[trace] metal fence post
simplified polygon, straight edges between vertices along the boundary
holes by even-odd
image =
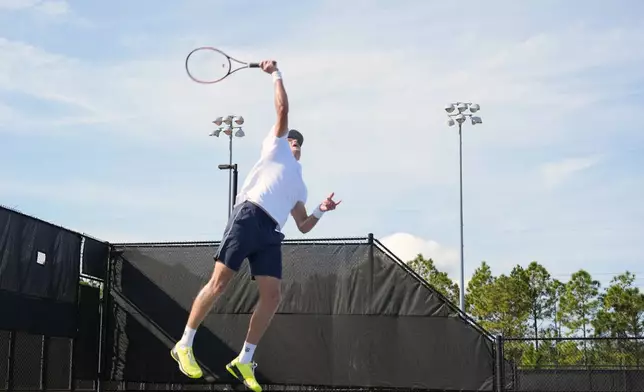
[[[374,240],[374,233],[368,233],[367,241],[368,245],[368,257],[369,279],[369,284],[368,288],[369,298],[374,298],[374,277],[375,271],[374,248],[375,247]],[[374,301],[370,301],[371,307],[370,305],[369,312],[373,311],[373,308],[372,308]]]
[[[43,335],[41,339],[41,354],[40,373],[39,378],[40,376],[40,391],[47,391],[47,369],[48,365],[49,345],[50,340],[48,336]]]
[[[503,392],[505,389],[504,360],[503,343],[503,339],[502,335],[497,335],[495,341],[495,360],[496,392]]]
[[[96,379],[96,387],[97,391],[101,392],[105,390],[105,384],[108,380],[107,374],[108,356],[107,348],[108,334],[110,331],[111,324],[110,316],[111,282],[112,264],[116,253],[111,245],[108,254],[105,276],[103,284],[103,288],[102,297],[100,301],[100,311],[101,309],[99,324],[98,373]]]
[[[13,330],[9,332],[9,346],[8,351],[7,372],[6,387],[6,391],[12,392],[14,387],[14,375],[15,355],[16,335],[16,331]]]
[[[70,374],[70,378],[69,382],[70,392],[75,392],[76,388],[76,364],[75,357],[74,353],[76,349],[76,338],[75,336],[72,340],[71,338],[70,347],[71,353]]]

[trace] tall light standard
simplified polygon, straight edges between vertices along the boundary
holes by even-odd
[[[226,168],[229,172],[228,211],[228,216],[230,216],[234,202],[232,199],[232,151],[233,135],[236,137],[244,137],[245,134],[241,126],[244,122],[243,116],[240,116],[229,115],[224,117],[218,117],[212,122],[219,127],[208,135],[218,137],[222,131],[229,137],[229,162]],[[232,130],[236,130],[234,135]],[[233,123],[238,124],[234,127]]]
[[[464,256],[463,233],[463,191],[462,168],[462,125],[469,116],[472,125],[482,124],[482,118],[472,115],[481,109],[478,104],[462,102],[456,102],[445,105],[445,110],[449,118],[447,124],[451,127],[458,123],[459,137],[459,160],[460,182],[460,269],[460,307],[461,311],[465,312],[465,300],[464,277]]]

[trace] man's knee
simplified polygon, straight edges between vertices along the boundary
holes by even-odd
[[[281,300],[281,291],[279,287],[280,286],[275,287],[275,288],[268,290],[267,291],[263,293],[263,300],[275,305],[279,304]]]
[[[222,293],[226,288],[228,284],[231,280],[235,272],[223,263],[218,260],[215,265],[215,269],[209,281],[206,286],[207,290],[214,295],[218,295]]]
[[[281,289],[280,280],[272,277],[257,277],[258,285],[259,287],[260,301],[268,305],[271,305],[277,307],[281,300]]]

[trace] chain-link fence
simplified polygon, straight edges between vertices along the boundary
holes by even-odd
[[[76,336],[72,338],[48,336],[24,331],[12,331],[0,330],[0,391],[52,391],[95,390],[98,378],[98,361],[100,304],[98,287],[80,286],[79,291],[79,327]]]
[[[284,277],[282,285],[282,300],[267,335],[255,357],[260,366],[256,372],[257,379],[271,390],[326,390],[330,387],[364,385],[414,385],[418,390],[436,384],[438,389],[491,390],[494,359],[490,340],[450,303],[386,252],[368,237],[361,238],[284,241],[282,248]],[[115,244],[107,281],[109,303],[106,307],[109,320],[104,343],[105,377],[111,388],[154,388],[151,380],[171,388],[171,382],[191,390],[221,390],[228,382],[237,383],[225,370],[226,363],[236,355],[244,339],[250,318],[258,299],[257,286],[252,283],[247,263],[235,276],[208,315],[195,338],[195,354],[212,385],[195,385],[203,380],[187,380],[167,353],[182,333],[194,298],[211,275],[217,243],[162,243],[158,244]],[[307,383],[307,388],[291,384]],[[276,384],[290,384],[286,388]]]
[[[5,287],[0,287],[0,310],[0,391],[219,390],[245,390],[225,370],[225,364],[238,354],[259,295],[247,265],[237,274],[205,320],[195,340],[196,352],[211,379],[190,380],[181,374],[168,352],[183,331],[194,297],[211,275],[217,243],[109,244],[0,206],[0,224],[10,228],[0,242]],[[256,358],[261,365],[256,374],[267,390],[375,390],[355,385],[379,386],[378,390],[397,390],[393,386],[447,390],[493,390],[494,358],[492,337],[370,235],[366,237],[287,240],[282,245],[283,267],[282,302]],[[47,244],[49,255],[13,252],[24,242],[37,240]],[[32,258],[43,267],[27,275],[21,263]],[[15,281],[29,281],[28,290],[15,287]],[[23,227],[31,227],[30,239],[25,239]],[[5,273],[9,265],[13,275]]]
[[[1,389],[12,391],[63,390],[70,390],[72,386],[72,339],[64,338],[55,338],[21,332],[15,332],[1,331],[0,336],[0,348],[5,355],[2,355],[0,374]]]
[[[489,339],[452,304],[380,247],[374,245],[373,237],[285,241],[283,248],[285,281],[282,300],[270,337],[261,348],[267,353],[280,352],[280,366],[270,357],[262,362],[262,368],[274,373],[272,385],[265,385],[266,391],[327,390],[373,390],[353,385],[421,383],[427,380],[426,368],[441,369],[439,378],[428,381],[448,385],[473,385],[462,390],[490,390],[493,361]],[[98,278],[79,288],[77,335],[73,338],[55,337],[21,331],[0,331],[0,391],[224,390],[245,390],[237,381],[220,379],[187,380],[167,354],[174,341],[182,332],[194,295],[211,275],[217,243],[181,243],[177,244],[114,244],[104,280]],[[214,308],[196,338],[200,359],[225,377],[225,363],[236,355],[257,299],[257,287],[251,283],[246,265]],[[359,371],[342,364],[353,356],[363,362]],[[445,345],[445,339],[469,342],[467,347]],[[306,364],[307,378],[293,368]],[[377,390],[396,390],[385,385]],[[439,333],[427,333],[433,328]]]
[[[194,298],[212,273],[217,242],[194,242],[151,244],[111,244],[0,206],[0,268],[3,272],[0,299],[0,391],[225,390],[246,390],[225,371],[225,364],[238,354],[259,296],[247,263],[236,275],[204,321],[195,339],[195,351],[208,377],[193,381],[182,375],[168,351],[182,333]],[[255,374],[267,391],[326,390],[375,390],[356,386],[379,386],[378,390],[400,390],[392,386],[449,390],[492,390],[494,361],[492,337],[370,235],[366,237],[285,240],[282,247],[283,269],[282,300],[261,347],[253,358],[262,363]],[[24,268],[23,263],[38,263],[36,269]]]
[[[644,391],[644,338],[625,337],[621,338],[598,338],[503,338],[503,352],[506,360],[505,373],[505,389],[517,391]]]

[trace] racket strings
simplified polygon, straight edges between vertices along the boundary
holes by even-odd
[[[191,77],[201,82],[210,83],[220,80],[228,75],[231,70],[231,62],[227,56],[215,50],[209,49],[199,49],[190,54],[187,61],[187,69]]]

